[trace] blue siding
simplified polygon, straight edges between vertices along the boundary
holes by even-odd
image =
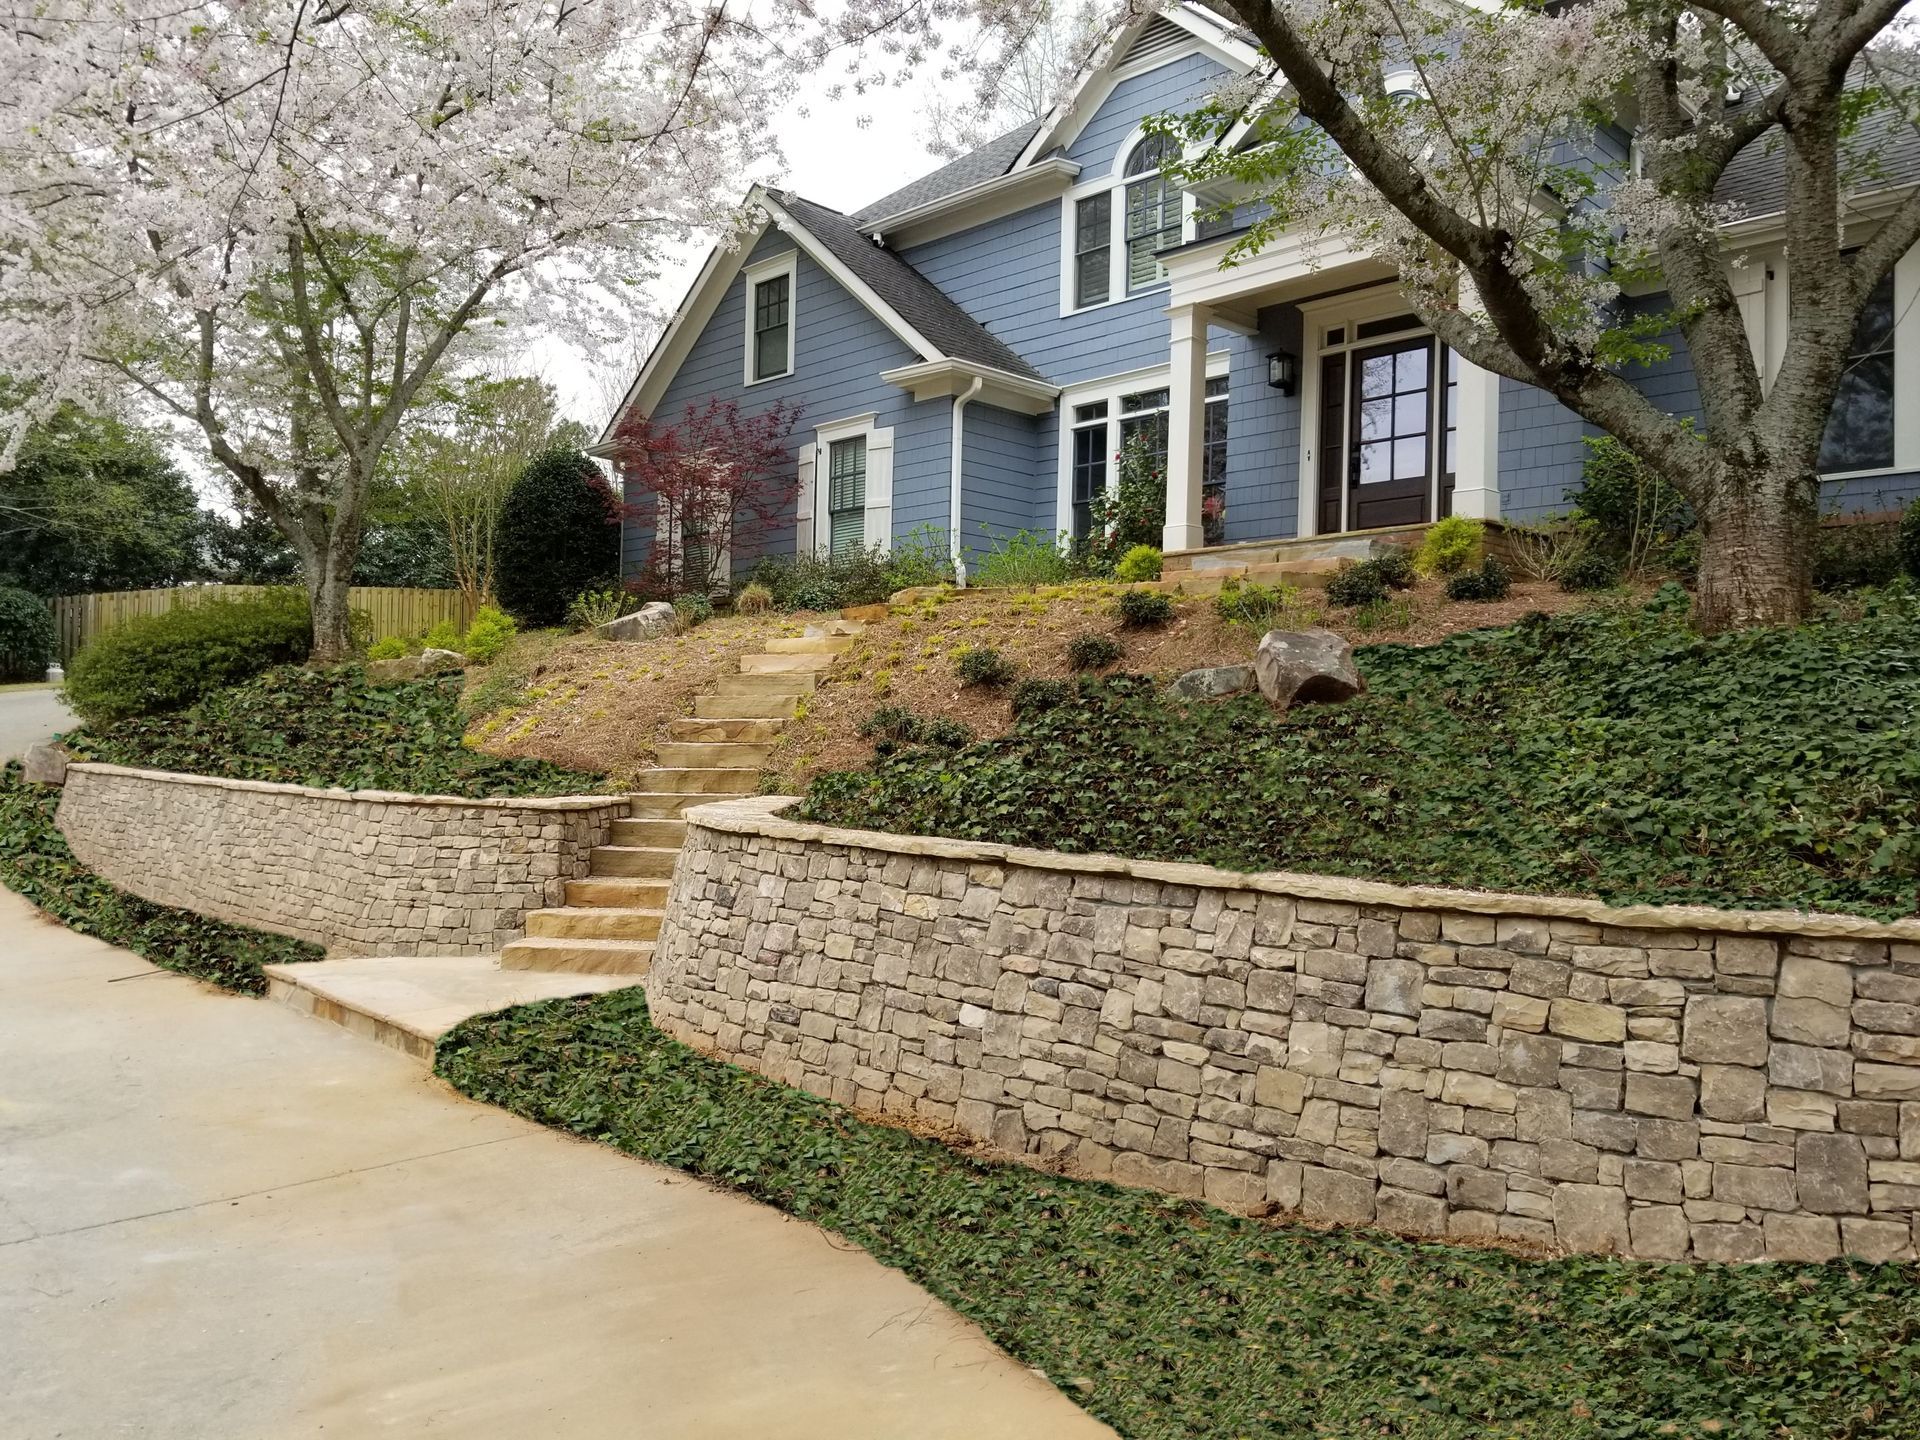
[[[1150,115],[1188,109],[1231,72],[1206,55],[1190,55],[1119,82],[1114,87],[1064,153],[1082,166],[1081,181],[1087,181],[1111,170],[1121,143]]]
[[[965,550],[976,555],[991,547],[993,541],[1027,529],[1052,534],[1055,491],[1054,475],[1040,470],[1038,431],[1055,424],[1054,414],[1031,418],[975,402],[970,403],[964,412],[962,535]]]
[[[1289,537],[1297,533],[1298,519],[1301,406],[1299,395],[1284,396],[1267,384],[1267,355],[1281,348],[1302,355],[1302,319],[1299,311],[1289,304],[1260,312],[1258,337],[1229,336],[1231,353],[1228,402],[1226,542],[1231,543],[1248,540]]]
[[[794,304],[795,370],[791,377],[750,387],[743,384],[745,277],[736,277],[655,410],[656,417],[669,424],[687,408],[713,399],[737,400],[745,413],[760,413],[782,399],[803,407],[793,438],[796,468],[799,446],[812,440],[815,426],[871,411],[877,413],[876,426],[894,428],[893,514],[896,535],[930,518],[945,529],[949,476],[949,399],[915,403],[906,392],[879,379],[881,370],[914,362],[918,357],[803,253],[797,263]],[[623,575],[634,575],[645,568],[652,530],[645,514],[630,514],[623,536]],[[796,544],[791,519],[758,542],[736,545],[735,572],[747,567],[757,551],[790,557]],[[793,250],[791,239],[770,231],[750,253],[750,264]]]

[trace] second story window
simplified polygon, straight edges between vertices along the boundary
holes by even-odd
[[[1111,191],[1102,193],[1076,201],[1074,300],[1076,308],[1104,302],[1109,297],[1111,244]]]
[[[1156,257],[1156,251],[1180,244],[1182,232],[1182,194],[1160,171],[1172,149],[1165,137],[1150,137],[1136,146],[1126,162],[1126,175],[1144,177],[1130,180],[1126,187],[1127,288],[1130,292],[1150,286],[1165,278],[1165,271]]]
[[[1179,154],[1174,141],[1150,135],[1122,149],[1108,175],[1080,186],[1063,202],[1061,312],[1068,313],[1117,301],[1164,284],[1167,277],[1158,252],[1179,245],[1185,237],[1185,198],[1181,188],[1164,174],[1165,166]]]
[[[794,257],[791,253],[749,268],[746,274],[746,383],[751,384],[786,376],[794,370],[793,321]]]

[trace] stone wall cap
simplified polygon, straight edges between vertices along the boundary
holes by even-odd
[[[1616,905],[1578,897],[1463,890],[1291,872],[1237,872],[1194,863],[1140,860],[1104,854],[1076,854],[930,836],[852,830],[790,819],[780,813],[799,802],[796,796],[742,796],[688,808],[682,818],[696,828],[948,860],[1004,864],[1076,874],[1124,875],[1157,882],[1206,888],[1247,890],[1306,900],[1568,920],[1627,929],[1793,935],[1813,938],[1920,942],[1920,918],[1887,922],[1847,914],[1782,910],[1733,910],[1687,905]]]
[[[491,797],[477,798],[369,790],[355,791],[112,765],[95,761],[70,765],[68,777],[91,774],[213,789],[258,792],[342,802],[475,809],[502,809],[567,813],[628,806],[625,794],[587,795],[551,797]]]

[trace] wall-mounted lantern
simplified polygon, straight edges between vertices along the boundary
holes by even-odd
[[[1298,376],[1298,359],[1290,352],[1278,351],[1268,356],[1268,384],[1289,397],[1295,393]]]

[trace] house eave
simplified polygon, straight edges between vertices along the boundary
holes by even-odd
[[[908,390],[916,401],[966,394],[976,378],[984,382],[977,399],[982,403],[1023,415],[1041,415],[1054,409],[1060,392],[1057,387],[976,362],[951,357],[888,369],[880,374],[881,380]]]
[[[1070,189],[1081,170],[1080,164],[1058,155],[903,211],[859,226],[861,231],[896,251],[988,222],[1053,199]]]

